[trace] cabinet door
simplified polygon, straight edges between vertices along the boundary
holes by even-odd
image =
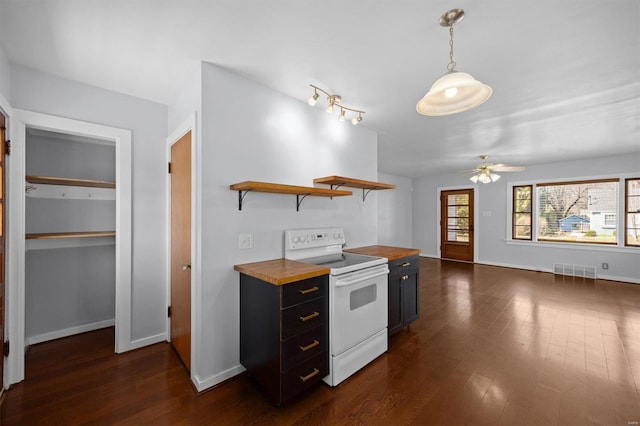
[[[412,271],[402,276],[401,280],[402,294],[402,325],[408,325],[419,317],[419,281],[418,277],[419,275],[417,271]]]
[[[388,280],[388,334],[390,335],[402,328],[402,297],[401,276],[396,274],[390,274]]]

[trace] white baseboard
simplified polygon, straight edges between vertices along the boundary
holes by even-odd
[[[200,392],[223,382],[240,374],[246,370],[242,365],[238,364],[238,365],[223,371],[219,373],[204,379],[200,379],[197,375],[192,376],[192,380],[198,392]]]
[[[140,348],[157,343],[167,341],[167,337],[166,333],[161,333],[156,335],[144,338],[131,341],[130,346],[128,350],[132,350]]]
[[[25,347],[31,345],[69,336],[95,330],[113,326],[115,325],[115,318],[101,321],[60,330],[57,330],[25,338]]]
[[[476,261],[475,263],[477,264],[502,267],[520,269],[541,272],[553,273],[552,268],[533,267],[529,266],[514,264],[498,262]],[[636,284],[640,284],[640,278],[622,277],[615,276],[609,275],[604,275],[598,274],[597,278],[599,279],[623,282],[628,283]],[[441,257],[422,253],[420,253],[420,257],[426,257],[439,259]]]

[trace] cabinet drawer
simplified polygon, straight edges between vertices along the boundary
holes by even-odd
[[[295,335],[309,330],[322,324],[328,324],[327,303],[327,298],[321,298],[312,300],[308,302],[292,306],[281,311],[281,337],[283,340]]]
[[[284,285],[282,292],[282,307],[287,307],[296,304],[301,303],[320,297],[325,297],[327,294],[328,276],[325,275]]]
[[[282,374],[282,401],[288,400],[294,396],[322,380],[328,373],[328,356],[326,351],[290,369]]]
[[[391,274],[395,273],[399,273],[413,271],[417,270],[419,267],[419,258],[418,254],[413,256],[410,256],[399,259],[394,260],[389,262],[389,268]]]
[[[285,371],[305,360],[328,350],[328,340],[327,327],[323,325],[288,339],[282,343],[282,371]]]

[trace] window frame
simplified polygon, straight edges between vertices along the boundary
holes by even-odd
[[[531,245],[549,246],[571,248],[581,248],[589,250],[608,250],[621,251],[636,250],[640,248],[640,244],[630,244],[627,237],[628,223],[628,181],[640,181],[640,175],[627,173],[618,175],[600,176],[592,176],[581,179],[572,178],[567,180],[557,179],[547,179],[507,182],[508,200],[507,207],[506,242],[510,244]],[[554,240],[539,239],[537,213],[539,209],[539,188],[546,186],[598,183],[601,182],[617,182],[616,221],[616,241],[600,243],[588,241]],[[515,187],[532,186],[531,222],[532,239],[515,238],[514,228],[515,210]]]
[[[531,241],[533,237],[534,232],[533,223],[533,217],[534,203],[533,201],[534,187],[531,183],[526,185],[514,185],[512,188],[512,214],[511,237],[512,239],[520,241]],[[529,188],[529,204],[530,208],[528,212],[516,211],[516,207],[518,198],[516,198],[516,192],[521,188]],[[528,226],[526,225],[517,225],[516,220],[516,215],[523,213],[529,213],[529,237],[516,237],[516,228],[521,227]]]
[[[631,196],[629,193],[629,186],[631,181],[636,181],[640,182],[640,177],[631,177],[625,179],[624,188],[624,209],[623,213],[624,219],[623,229],[624,235],[624,246],[632,248],[640,248],[640,240],[637,244],[633,244],[628,241],[629,222],[628,224],[629,216],[629,199]],[[636,211],[635,213],[640,213],[640,212]],[[636,195],[639,197],[640,195]]]

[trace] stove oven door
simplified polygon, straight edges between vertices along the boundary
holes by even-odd
[[[342,275],[331,276],[330,296],[331,324],[330,337],[331,355],[336,356],[373,336],[387,327],[388,274],[389,270],[386,264]]]

